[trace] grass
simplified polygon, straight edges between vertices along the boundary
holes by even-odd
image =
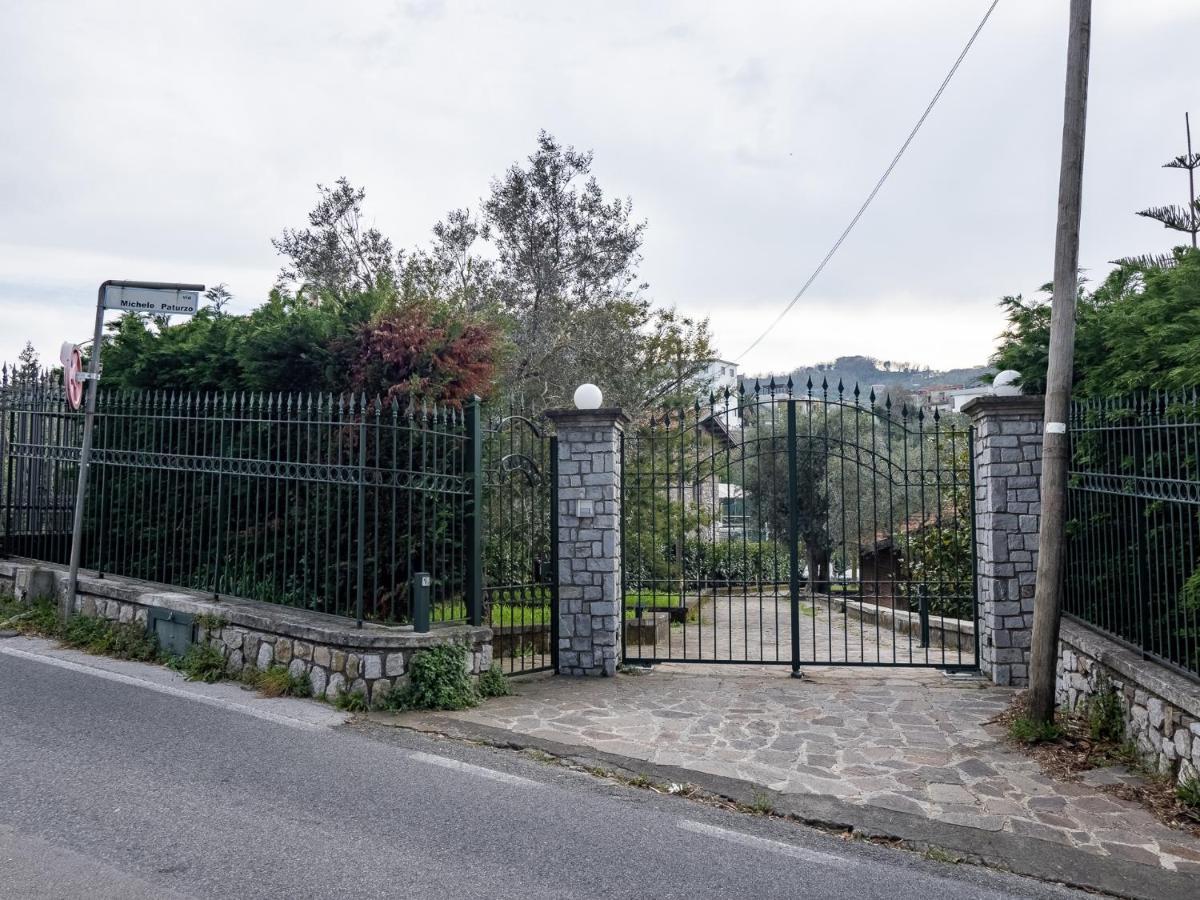
[[[550,608],[549,604],[527,605],[496,604],[491,608],[491,623],[493,627],[543,626],[550,623]]]
[[[1190,810],[1200,812],[1200,778],[1194,776],[1176,787],[1176,796],[1180,803]]]
[[[527,604],[513,603],[494,603],[491,608],[491,623],[492,627],[536,626],[549,624],[550,618],[548,601]],[[466,605],[463,601],[452,601],[435,605],[431,611],[431,622],[465,621],[468,617]]]
[[[339,689],[333,701],[333,705],[339,710],[349,712],[358,713],[368,711],[369,707],[366,696],[361,690],[346,691],[344,687]]]
[[[931,861],[948,864],[957,864],[963,861],[961,857],[935,845],[929,845],[923,853],[924,858]]]
[[[51,601],[44,599],[35,600],[32,604],[24,604],[10,598],[5,598],[0,601],[0,623],[23,634],[32,634],[57,639],[64,645],[93,654],[140,661],[158,661],[160,656],[156,639],[140,624],[115,622],[107,619],[80,616],[72,617],[65,625],[60,619],[56,605]]]
[[[624,600],[626,608],[630,608],[640,606],[644,609],[652,610],[666,610],[682,607],[685,603],[678,593],[655,590],[643,590],[626,593]]]
[[[59,619],[57,607],[51,600],[39,599],[28,605],[10,597],[0,598],[0,624],[24,634],[36,634],[55,638],[59,631]]]
[[[492,627],[536,627],[549,625],[551,620],[550,604],[546,602],[528,603],[493,603],[490,612],[490,623]],[[638,605],[645,611],[665,611],[678,608],[684,604],[679,594],[659,591],[644,591],[639,594],[631,592],[625,596],[625,619],[635,619]],[[466,604],[461,601],[453,601],[436,605],[431,615],[433,622],[463,620],[467,618]]]
[[[1086,714],[1090,736],[1096,741],[1119,743],[1123,740],[1125,729],[1123,704],[1120,695],[1110,683],[1105,682],[1100,689],[1087,703]]]
[[[757,815],[769,815],[773,813],[774,809],[770,796],[764,792],[756,790],[753,795],[752,801],[748,808]]]
[[[274,665],[263,671],[257,673],[252,683],[265,697],[280,697],[284,696],[303,697],[308,697],[312,695],[312,684],[309,674],[294,675],[284,665]]]
[[[1037,721],[1026,715],[1021,715],[1013,718],[1009,724],[1008,729],[1009,736],[1012,740],[1025,744],[1037,744],[1057,741],[1063,734],[1063,728],[1055,722],[1048,723]]]
[[[194,622],[197,627],[210,632],[217,631],[224,627],[227,623],[225,619],[219,615],[214,613],[204,613],[196,616]]]

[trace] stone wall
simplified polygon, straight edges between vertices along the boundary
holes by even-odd
[[[1073,620],[1064,620],[1061,627],[1057,673],[1057,702],[1068,711],[1084,713],[1090,700],[1110,686],[1120,695],[1125,715],[1125,738],[1134,744],[1144,761],[1155,766],[1161,773],[1174,775],[1180,783],[1200,776],[1200,684],[1172,672]]]
[[[546,413],[557,427],[558,506],[555,525],[557,539],[559,599],[558,634],[558,673],[575,675],[614,675],[621,660],[621,627],[623,612],[620,525],[620,495],[622,426],[626,419],[619,409],[556,410]]]
[[[491,629],[484,627],[448,626],[417,634],[410,626],[365,625],[359,630],[353,621],[310,611],[232,598],[214,602],[209,594],[179,590],[112,576],[97,578],[80,575],[74,606],[76,613],[123,622],[147,623],[150,608],[160,608],[199,617],[194,640],[216,646],[224,656],[229,677],[237,677],[248,665],[263,669],[275,664],[287,666],[294,675],[309,675],[314,696],[332,700],[340,690],[360,691],[370,700],[397,684],[403,684],[413,655],[438,644],[457,642],[469,646],[468,663],[472,675],[486,671],[492,664]],[[0,561],[0,591],[28,601],[44,598],[57,600],[67,589],[66,568],[18,561]]]
[[[815,600],[833,611],[834,615],[842,615],[874,627],[877,623],[881,630],[890,635],[913,635],[912,652],[914,661],[918,656],[920,630],[920,612],[895,609],[869,601],[858,601],[835,595],[818,595]],[[942,661],[950,665],[974,666],[974,651],[975,623],[969,620],[930,615],[928,619],[930,649],[927,655],[930,660]]]
[[[963,407],[975,426],[974,456],[976,495],[976,528],[981,670],[997,684],[1023,686],[1028,684],[1029,652],[1032,624],[1039,524],[1043,397],[989,396],[972,399]]]

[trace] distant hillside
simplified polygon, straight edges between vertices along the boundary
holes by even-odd
[[[942,371],[907,362],[883,361],[868,356],[848,356],[782,373],[750,374],[743,376],[742,381],[751,386],[756,379],[764,383],[774,376],[777,383],[786,382],[789,375],[798,389],[803,390],[810,377],[815,387],[820,384],[824,378],[832,389],[840,379],[848,392],[856,383],[865,391],[872,385],[880,384],[910,392],[933,387],[968,387],[979,384],[993,370],[986,365]]]

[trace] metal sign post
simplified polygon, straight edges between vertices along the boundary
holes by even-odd
[[[69,566],[68,588],[61,601],[61,613],[64,618],[70,617],[74,607],[81,554],[83,516],[93,439],[105,311],[109,308],[158,314],[194,315],[197,310],[200,292],[206,290],[203,284],[191,284],[136,281],[106,280],[99,287],[97,301],[92,352],[87,373],[78,373],[76,377],[86,382],[86,391],[84,429],[80,454]]]

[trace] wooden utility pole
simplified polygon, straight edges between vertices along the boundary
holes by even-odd
[[[1067,427],[1073,372],[1075,306],[1078,287],[1078,263],[1082,181],[1090,44],[1091,0],[1071,0],[1062,148],[1059,191],[1049,355],[1045,401],[1045,424],[1040,491],[1041,515],[1030,662],[1029,715],[1036,721],[1051,722],[1054,714],[1056,667],[1061,606],[1068,452]]]

